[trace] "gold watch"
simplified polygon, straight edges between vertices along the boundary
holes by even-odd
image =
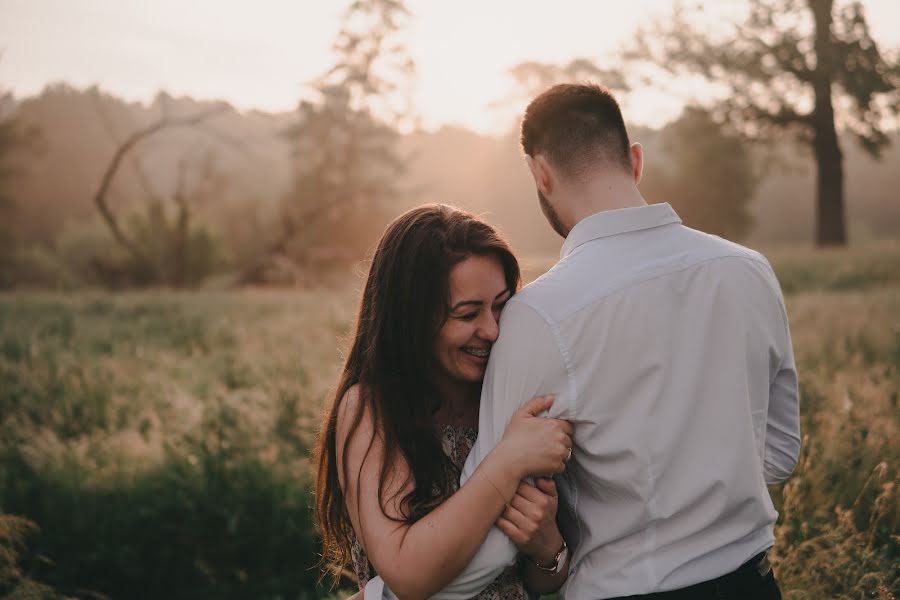
[[[552,566],[546,566],[539,563],[529,556],[529,559],[538,569],[554,576],[559,574],[562,570],[568,557],[568,547],[564,539],[562,546],[556,555]]]

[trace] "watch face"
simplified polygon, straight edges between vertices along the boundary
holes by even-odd
[[[568,556],[568,547],[564,547],[560,553],[558,559],[556,567],[554,571],[554,575],[560,573],[564,569]]]

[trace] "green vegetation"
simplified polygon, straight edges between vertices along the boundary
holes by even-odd
[[[898,498],[900,467],[898,392],[900,388],[900,285],[866,292],[852,290],[797,294],[787,300],[801,385],[803,446],[800,462],[792,478],[782,486],[776,548],[780,577],[791,599],[823,598],[895,598],[900,592],[900,504]]]
[[[873,247],[863,247],[840,250],[784,250],[773,252],[770,258],[786,294],[815,291],[848,291],[900,285],[900,243],[885,242]]]
[[[351,279],[339,288],[296,291],[94,294],[17,293],[0,296],[0,598],[310,598],[329,594],[316,585],[316,543],[311,518],[309,449],[323,402],[340,366],[340,349],[356,308],[358,280]],[[803,453],[796,473],[785,485],[772,490],[782,516],[777,529],[776,561],[786,598],[891,598],[900,594],[898,399],[900,382],[900,248],[891,244],[862,249],[821,252],[773,251],[771,259],[785,286],[803,394]]]
[[[315,536],[311,521],[308,453],[320,407],[338,367],[337,336],[346,330],[353,307],[352,292],[320,292],[303,294],[240,293],[224,294],[147,293],[117,296],[11,295],[0,300],[0,513],[0,598],[53,597],[51,589],[66,597],[155,598],[301,598],[318,596]]]

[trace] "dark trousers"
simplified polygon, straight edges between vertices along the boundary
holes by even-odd
[[[735,571],[710,581],[704,582],[677,590],[618,598],[613,600],[775,600],[781,600],[781,593],[765,554],[761,553],[745,563]]]

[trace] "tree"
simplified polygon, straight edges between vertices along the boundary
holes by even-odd
[[[301,101],[298,105],[295,124],[284,133],[292,147],[293,183],[282,204],[279,233],[259,261],[243,274],[241,281],[248,284],[262,279],[267,263],[287,255],[297,262],[313,262],[317,256],[340,258],[342,254],[358,254],[370,244],[371,230],[383,223],[379,209],[402,193],[399,182],[403,173],[403,160],[399,153],[400,129],[414,122],[410,109],[409,90],[415,67],[400,39],[410,13],[402,0],[354,0],[344,14],[342,28],[335,41],[336,64],[313,84],[316,99]]]
[[[759,181],[750,150],[743,138],[715,121],[706,110],[696,107],[688,107],[678,119],[666,125],[659,133],[660,156],[648,156],[648,167],[641,185],[642,190],[649,198],[665,200],[673,205],[687,226],[734,240],[740,239],[746,235],[752,222],[747,208]]]
[[[733,37],[714,37],[697,26],[697,13],[691,13],[679,5],[670,21],[641,32],[635,48],[625,53],[628,60],[654,62],[674,74],[693,73],[724,87],[726,94],[712,103],[713,113],[719,121],[726,121],[751,139],[766,140],[787,131],[812,150],[817,169],[816,243],[821,246],[846,244],[843,157],[838,137],[838,125],[851,133],[871,156],[877,158],[889,141],[885,131],[895,124],[900,108],[900,66],[895,58],[883,56],[870,34],[863,6],[858,0],[836,6],[834,0],[750,0],[746,21],[735,25]]]
[[[194,223],[194,208],[220,193],[224,182],[223,175],[215,166],[215,153],[207,148],[199,158],[190,155],[197,154],[197,141],[187,147],[177,163],[174,189],[171,194],[161,194],[155,187],[136,152],[138,146],[168,130],[187,129],[199,131],[215,140],[218,145],[230,145],[246,155],[243,144],[209,125],[210,119],[227,111],[229,106],[222,104],[180,115],[172,114],[168,95],[160,94],[161,114],[158,119],[134,131],[121,142],[112,119],[97,93],[92,95],[95,110],[108,134],[117,144],[94,195],[94,203],[106,227],[115,241],[127,253],[127,260],[114,259],[104,256],[93,256],[90,262],[92,271],[107,285],[117,286],[133,284],[164,284],[182,288],[193,285],[209,274],[215,265],[215,246],[207,228]],[[109,199],[112,183],[127,162],[135,173],[146,202],[144,212],[133,212],[124,223],[112,208]]]
[[[630,91],[624,75],[619,69],[606,69],[598,67],[596,63],[586,58],[576,58],[564,64],[535,61],[526,61],[513,66],[509,71],[516,84],[512,93],[506,97],[490,104],[494,108],[500,108],[506,111],[511,109],[518,114],[530,100],[551,86],[562,83],[578,83],[587,81],[605,86],[610,89],[625,92]]]
[[[35,154],[40,133],[36,128],[25,126],[16,115],[14,99],[10,93],[0,90],[0,289],[11,287],[15,284],[19,249],[21,240],[16,228],[17,214],[16,199],[11,189],[16,177],[20,174],[21,166],[15,158],[16,149],[24,149],[30,154]]]
[[[122,226],[110,205],[108,199],[109,189],[123,162],[138,144],[168,129],[183,127],[198,127],[215,115],[220,114],[227,107],[220,105],[196,114],[181,116],[171,116],[165,112],[157,121],[135,131],[119,144],[110,160],[94,194],[94,202],[103,220],[116,242],[125,249],[139,267],[149,273],[151,283],[172,283],[183,286],[185,282],[182,278],[174,280],[165,273],[165,261],[154,260],[147,250],[147,244],[142,244]],[[175,200],[180,214],[179,219],[187,223],[187,205],[184,198],[183,181],[183,166],[180,165]],[[164,209],[156,192],[150,194],[152,202],[148,218],[155,212],[158,218],[164,216]],[[103,268],[98,261],[98,268]]]
[[[20,137],[17,124],[13,118],[0,116],[0,289],[12,285],[14,265],[13,266],[16,244],[16,237],[13,225],[15,206],[14,201],[8,188],[8,184],[14,174],[9,157],[12,151],[18,143]],[[0,103],[8,99],[8,95],[0,94]]]
[[[510,72],[520,88],[531,97],[556,84],[570,82],[589,81],[600,84],[614,90],[627,91],[628,87],[623,72],[613,69],[602,69],[589,59],[577,58],[564,65],[534,61],[523,62],[513,67]]]

